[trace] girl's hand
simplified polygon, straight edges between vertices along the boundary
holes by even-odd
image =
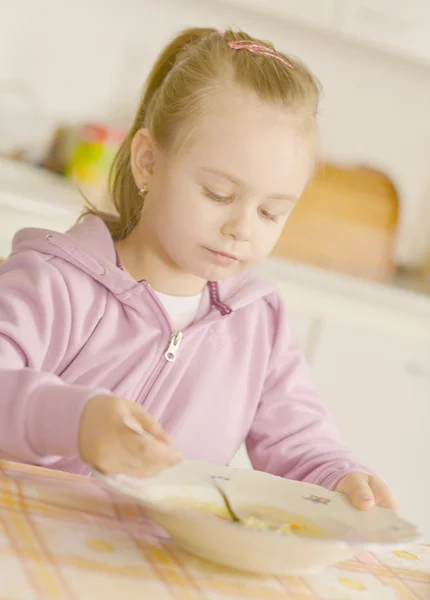
[[[88,464],[105,474],[119,473],[139,477],[151,476],[165,468],[176,464],[182,461],[182,457],[170,444],[167,436],[157,422],[139,405],[131,401],[118,397],[106,395],[92,397],[86,405],[81,418],[80,427],[80,450],[82,459]],[[128,418],[136,420],[152,437],[144,437],[131,430],[123,421]]]
[[[387,485],[381,480],[374,476],[358,472],[349,474],[340,481],[336,488],[336,491],[343,493],[348,497],[354,507],[363,510],[367,510],[375,506],[378,506],[398,511],[398,507]]]

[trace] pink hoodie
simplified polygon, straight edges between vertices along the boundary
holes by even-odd
[[[247,273],[207,286],[196,320],[185,331],[173,362],[164,358],[173,334],[168,315],[146,282],[139,283],[117,266],[115,248],[106,226],[96,216],[88,216],[65,234],[36,229],[25,229],[15,236],[12,255],[0,269],[0,457],[85,474],[91,471],[78,454],[78,432],[81,413],[89,398],[99,393],[113,393],[140,403],[159,421],[185,458],[227,464],[244,440],[254,467],[280,476],[312,482],[331,488],[350,471],[369,471],[355,462],[343,444],[330,415],[313,388],[310,374],[292,329],[289,315],[274,285]]]

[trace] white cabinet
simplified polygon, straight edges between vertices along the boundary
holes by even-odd
[[[336,24],[336,18],[338,14],[338,8],[344,0],[229,0],[228,4],[235,6],[239,6],[249,10],[253,10],[279,18],[291,19],[300,23],[316,26],[323,29],[331,27]]]
[[[333,35],[387,51],[392,54],[426,64],[430,64],[430,0],[424,0],[363,0],[221,0],[225,3],[245,9],[258,11],[263,14],[320,30]]]
[[[11,249],[12,240],[16,232],[21,229],[29,227],[34,227],[64,231],[70,228],[77,220],[81,211],[81,207],[77,207],[75,211],[65,211],[60,215],[45,216],[40,214],[36,209],[34,211],[18,211],[2,204],[2,198],[0,190],[0,212],[1,216],[0,223],[0,257],[7,257]]]
[[[278,13],[280,17],[285,17],[302,22],[319,26],[321,28],[328,28],[335,24],[335,19],[337,12],[337,8],[338,0],[278,0]]]
[[[15,161],[0,158],[0,257],[6,257],[9,253],[13,237],[17,230],[27,227],[37,227],[58,230],[67,230],[77,219],[83,208],[83,199],[71,183],[46,171]]]
[[[243,444],[228,465],[234,468],[240,468],[244,469],[248,468],[252,469],[252,465],[247,452],[245,445]]]
[[[313,361],[313,371],[316,385],[335,417],[347,444],[353,449],[360,460],[376,471],[387,481],[397,497],[405,516],[418,523],[429,538],[430,534],[430,516],[428,510],[430,495],[430,326],[422,340],[415,340],[391,331],[348,321],[331,319],[323,325]]]
[[[426,0],[411,0],[407,3],[403,0],[345,0],[341,32],[350,38],[383,48],[398,55],[402,55],[411,58],[430,60],[430,2]]]
[[[294,330],[299,340],[302,347],[306,353],[308,345],[308,341],[311,337],[313,326],[313,321],[312,316],[301,311],[294,307],[288,307]]]

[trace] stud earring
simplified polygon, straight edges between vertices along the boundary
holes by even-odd
[[[143,197],[147,194],[148,189],[148,185],[145,181],[139,189],[138,194]]]

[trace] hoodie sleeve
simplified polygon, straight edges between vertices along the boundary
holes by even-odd
[[[357,462],[343,442],[334,420],[314,388],[310,371],[293,330],[287,311],[279,295],[278,306],[274,313],[274,341],[264,389],[252,426],[246,441],[247,449],[254,468],[287,478],[317,484],[332,490],[350,472],[372,473],[369,469]]]
[[[60,271],[42,256],[34,252],[29,252],[24,255],[14,256],[1,266],[0,271],[0,457],[42,465],[47,465],[61,457],[79,456],[78,436],[81,413],[89,398],[95,395],[110,392],[65,383],[54,373],[64,358],[68,345],[72,322],[72,299],[65,280]]]

